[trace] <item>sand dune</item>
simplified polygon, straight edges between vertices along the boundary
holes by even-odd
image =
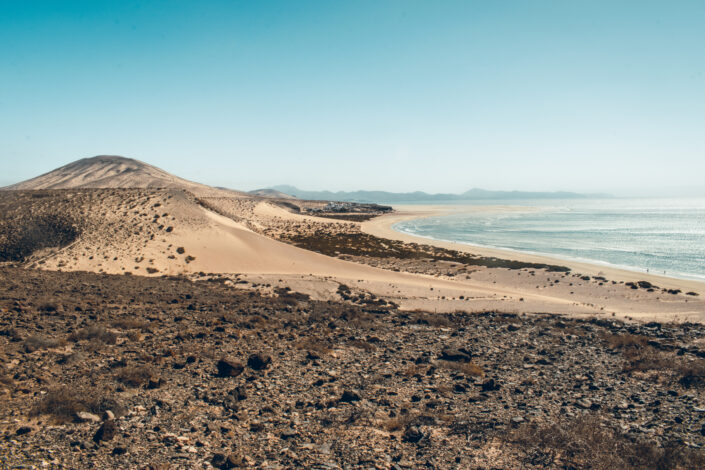
[[[285,285],[322,299],[336,298],[339,284],[398,303],[402,308],[442,312],[494,310],[519,313],[537,312],[582,315],[613,315],[649,319],[687,319],[705,321],[705,296],[670,295],[629,289],[624,283],[584,281],[575,272],[606,276],[612,281],[650,279],[660,286],[705,292],[700,284],[530,256],[425,240],[392,231],[389,224],[404,218],[436,214],[439,208],[406,210],[363,223],[297,214],[265,199],[210,187],[178,178],[148,164],[120,157],[97,157],[84,159],[18,185],[12,188],[73,188],[48,191],[6,191],[0,194],[5,217],[14,217],[9,226],[26,223],[28,215],[62,213],[82,227],[81,235],[66,247],[39,250],[25,262],[26,266],[48,269],[148,275],[177,275],[200,276],[204,273],[220,273],[269,289]],[[385,264],[385,258],[342,256],[335,252],[327,256],[283,242],[292,240],[280,235],[303,234],[314,238],[327,233],[354,241],[366,233],[393,240],[436,245],[487,256],[571,265],[575,273],[502,267],[468,266],[454,273],[452,263],[401,258]],[[125,186],[139,186],[146,189],[121,189]],[[111,189],[89,189],[103,184]]]

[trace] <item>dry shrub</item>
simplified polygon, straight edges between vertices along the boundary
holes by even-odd
[[[359,340],[355,339],[357,340],[352,340],[348,341],[348,345],[368,352],[373,351],[377,348],[376,347],[375,345],[367,341],[361,340]]]
[[[77,386],[70,386],[64,385],[49,390],[35,405],[32,411],[31,415],[50,415],[58,422],[65,422],[73,420],[78,412],[85,411],[98,414],[110,409],[117,416],[121,416],[126,412],[125,407],[118,401],[110,397],[106,391],[96,389]]]
[[[7,219],[0,222],[0,261],[23,261],[36,251],[45,248],[60,248],[68,245],[78,238],[80,231],[75,221],[68,216],[56,214],[31,214],[18,220]]]
[[[146,385],[150,380],[156,376],[154,370],[148,366],[129,366],[119,371],[116,375],[116,379],[126,385],[133,387],[140,387]]]
[[[142,319],[136,318],[123,318],[112,321],[112,325],[113,327],[125,330],[136,329],[140,329],[144,330],[149,326],[149,322]]]
[[[4,386],[9,389],[13,389],[15,384],[13,378],[6,374],[4,371],[0,370],[0,384]]]
[[[682,444],[669,444],[659,446],[651,442],[635,442],[614,429],[604,426],[597,415],[586,414],[573,420],[541,425],[533,424],[526,424],[520,427],[509,437],[510,441],[520,446],[523,452],[525,463],[543,467],[608,470],[617,469],[643,469],[647,470],[705,468],[705,452],[689,448]]]
[[[332,352],[331,348],[327,341],[316,338],[307,338],[300,341],[295,345],[298,349],[322,355],[328,354]]]
[[[608,346],[614,349],[637,348],[642,348],[647,346],[648,340],[646,337],[632,334],[611,334],[603,336]]]
[[[33,352],[42,349],[47,349],[60,347],[65,345],[65,341],[60,339],[50,338],[40,335],[31,335],[24,340],[24,345],[27,352]]]
[[[412,377],[418,375],[424,375],[428,369],[428,367],[424,367],[419,365],[413,364],[401,371],[401,374],[408,377]]]
[[[82,340],[96,340],[108,344],[116,344],[117,340],[117,334],[108,330],[104,326],[94,325],[82,329],[69,335],[68,340],[75,342]]]
[[[389,432],[394,432],[403,430],[411,426],[431,425],[437,423],[438,419],[441,415],[436,413],[426,413],[410,412],[401,414],[382,423],[382,428]],[[449,418],[443,415],[443,420],[445,421]]]
[[[701,387],[705,386],[705,360],[701,359],[690,362],[680,361],[674,368],[679,378],[679,383],[686,388],[695,387]]]
[[[389,432],[393,432],[402,430],[407,428],[413,421],[414,417],[410,414],[404,414],[390,419],[384,423],[382,427]]]
[[[694,360],[689,360],[683,357],[675,355],[671,352],[663,352],[651,346],[628,346],[623,351],[623,356],[625,359],[624,372],[637,372],[660,371],[669,375],[673,381],[676,381],[686,388],[705,386],[705,360],[698,358]]]
[[[439,366],[446,369],[456,371],[461,373],[468,377],[480,377],[484,376],[484,371],[481,367],[476,364],[471,362],[467,363],[459,362],[454,362],[439,360],[438,363]]]
[[[426,325],[437,328],[446,328],[454,326],[451,321],[446,315],[442,314],[432,314],[424,312],[418,312],[412,317],[415,324]]]
[[[669,370],[673,368],[674,364],[673,359],[652,347],[646,347],[642,348],[629,348],[623,351],[623,356],[626,361],[624,368],[626,372],[638,371],[639,372],[645,372],[651,370]]]

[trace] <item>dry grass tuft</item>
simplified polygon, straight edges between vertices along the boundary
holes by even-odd
[[[65,345],[67,343],[61,339],[50,338],[40,335],[33,335],[28,337],[24,341],[24,346],[27,352],[33,352],[42,349],[48,349],[60,347]]]
[[[648,340],[646,337],[632,334],[610,334],[604,336],[604,339],[610,348],[614,349],[637,348],[642,348],[648,346]]]
[[[149,322],[142,319],[136,318],[122,318],[115,320],[111,323],[113,327],[125,330],[135,329],[139,329],[144,330],[149,326]]]
[[[117,343],[117,334],[108,330],[104,326],[98,325],[94,325],[82,329],[69,335],[68,340],[75,342],[83,340],[93,340],[112,345]]]
[[[156,376],[155,370],[148,366],[128,366],[121,370],[116,375],[116,379],[126,385],[133,387],[141,387],[145,385]]]
[[[374,350],[377,349],[375,345],[367,341],[361,340],[359,340],[355,339],[357,340],[352,340],[348,341],[348,345],[353,347],[359,349],[369,352]]]
[[[481,377],[485,375],[484,371],[481,367],[474,363],[470,362],[469,363],[453,362],[440,360],[436,362],[440,367],[462,373],[463,374],[468,377]]]
[[[332,349],[327,341],[316,338],[307,338],[296,343],[296,347],[301,350],[307,351],[311,353],[315,353],[319,355],[324,355],[332,353]]]
[[[105,391],[75,386],[59,386],[48,391],[35,405],[32,411],[31,415],[51,415],[56,421],[61,423],[73,420],[77,412],[84,411],[99,414],[107,410],[111,410],[116,416],[122,416],[126,411],[123,405],[109,396]]]

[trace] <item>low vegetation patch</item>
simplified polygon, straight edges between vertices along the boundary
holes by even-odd
[[[24,345],[27,352],[32,352],[43,349],[50,349],[60,347],[64,345],[66,341],[60,340],[62,339],[51,338],[41,335],[31,335],[24,340]]]
[[[117,380],[131,387],[141,387],[147,385],[149,381],[153,379],[156,375],[154,369],[148,366],[129,366],[120,370],[116,375]]]
[[[484,370],[478,365],[472,362],[465,363],[463,362],[452,362],[443,360],[439,360],[438,365],[443,368],[461,373],[468,377],[481,377],[485,375]]]
[[[620,350],[625,360],[624,371],[629,373],[634,372],[641,372],[660,371],[670,375],[673,380],[686,388],[705,386],[705,359],[698,357],[686,357],[671,351],[665,351],[653,346],[647,338],[639,335],[625,334],[614,334],[603,337],[610,348]]]
[[[0,261],[23,261],[38,250],[45,248],[59,248],[69,245],[80,235],[80,231],[75,221],[64,215],[52,214],[28,215],[20,220],[5,218],[0,223]]]
[[[77,331],[69,335],[68,340],[75,342],[83,340],[97,340],[107,344],[116,344],[117,340],[117,334],[108,330],[103,326],[98,325],[90,326]]]
[[[108,410],[119,416],[125,413],[125,407],[118,401],[110,396],[107,391],[84,387],[63,385],[50,389],[35,405],[32,411],[32,415],[51,415],[58,423],[66,422],[74,420],[77,413],[83,411],[100,414]]]
[[[610,427],[605,426],[599,416],[587,414],[572,420],[564,420],[549,424],[526,424],[518,428],[509,439],[519,445],[524,455],[524,463],[542,467],[560,468],[609,470],[614,469],[680,469],[705,468],[705,452],[699,449],[692,449],[681,443],[670,443],[661,447],[650,441],[636,441]]]
[[[312,234],[301,234],[289,235],[285,240],[299,247],[331,256],[349,255],[379,258],[393,258],[407,260],[412,259],[457,262],[472,266],[481,266],[514,269],[544,269],[551,272],[570,272],[568,267],[538,263],[532,263],[489,257],[478,256],[463,252],[439,248],[431,246],[385,239],[362,233],[329,233],[320,231]]]

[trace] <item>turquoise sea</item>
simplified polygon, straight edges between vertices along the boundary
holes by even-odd
[[[601,264],[637,271],[683,278],[705,280],[705,198],[671,199],[629,199],[612,198],[604,199],[471,201],[466,203],[452,202],[459,205],[497,206],[497,210],[485,210],[473,213],[464,213],[406,221],[395,224],[393,228],[398,231],[429,238],[552,256],[558,258]],[[498,207],[512,206],[509,211]]]

